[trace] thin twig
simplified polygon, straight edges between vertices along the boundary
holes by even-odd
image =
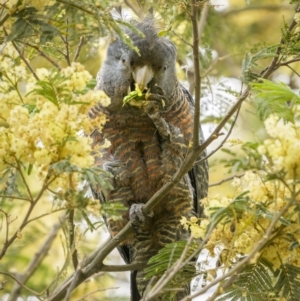
[[[283,62],[278,65],[280,68],[280,66],[284,66],[288,65],[292,63],[299,62],[300,61],[300,57],[298,56],[290,60]]]
[[[1,211],[4,215],[5,217],[6,225],[5,238],[4,247],[8,242],[9,230],[9,226],[11,222],[10,219],[10,215],[6,212],[4,210],[0,209],[0,213]],[[2,226],[1,227],[2,229]]]
[[[50,212],[46,213],[43,214],[35,217],[28,220],[25,224],[26,225],[36,220],[40,219],[44,217],[55,213],[63,210],[66,210],[66,208],[61,208],[54,210]]]
[[[223,179],[220,181],[210,184],[209,187],[219,186],[220,185],[226,182],[233,180],[235,178],[240,178],[244,176],[246,174],[244,173],[240,174],[236,175],[236,174]],[[254,172],[256,171],[251,171]]]
[[[86,298],[98,292],[101,292],[109,290],[118,289],[120,288],[118,287],[110,287],[112,288],[98,289],[93,291],[87,294],[80,298],[75,300],[76,301],[86,300]]]
[[[63,52],[58,50],[62,55],[64,55],[65,58],[69,67],[71,64],[70,58],[69,45],[68,39],[69,23],[68,18],[66,18],[66,31],[65,38],[61,33],[60,35],[62,40],[65,45],[66,51],[66,53]]]
[[[289,65],[286,65],[286,67],[287,67],[293,71],[299,78],[300,76],[300,74],[293,68]]]
[[[0,21],[0,26],[2,26],[6,21],[8,19],[10,15],[7,13],[6,13]]]
[[[75,234],[74,215],[74,209],[70,209],[68,215],[69,233],[69,241],[71,253],[72,261],[74,269],[75,270],[76,270],[78,265],[78,261],[77,250],[75,244]]]
[[[17,45],[14,41],[10,41],[12,42],[12,44],[18,53],[20,57],[29,69],[37,81],[38,80],[39,80],[38,76],[37,75],[30,64],[24,56],[23,54]],[[8,36],[8,34],[5,28],[3,26],[3,30],[6,36]]]
[[[20,163],[16,157],[14,158],[17,164],[17,170],[19,173],[22,179],[22,181],[25,187],[31,202],[34,202],[34,200],[28,184],[22,171],[22,167],[21,167]]]
[[[192,48],[194,46],[188,42],[180,36],[173,30],[170,31],[183,42]]]
[[[39,54],[47,60],[54,66],[59,70],[63,69],[62,68],[55,60],[48,56],[45,52],[41,50],[39,46],[34,45],[27,42],[21,41],[22,44],[23,42],[23,44],[32,48],[39,52]]]
[[[5,198],[18,200],[22,200],[26,201],[31,202],[28,198],[24,197],[17,196],[7,195],[0,195],[0,198]]]
[[[217,57],[211,64],[205,72],[203,73],[202,78],[207,77],[207,76],[213,69],[213,68],[217,63],[226,59],[229,57],[234,56],[234,54],[229,54],[227,55],[226,55],[222,57]]]
[[[42,293],[38,293],[32,290],[23,284],[15,277],[9,273],[0,271],[0,274],[5,275],[11,278],[15,281],[26,290],[32,294],[37,298],[40,300],[42,300],[42,298],[38,297],[42,295]]]
[[[227,140],[231,134],[234,127],[236,123],[237,119],[239,115],[240,110],[242,103],[239,108],[238,108],[234,119],[232,123],[228,132],[225,137],[222,141],[218,146],[206,156],[200,160],[196,161],[195,164],[198,164],[206,160],[219,150],[224,144]]]
[[[83,35],[81,38],[80,36],[80,41],[76,49],[75,56],[74,54],[73,62],[76,62],[79,56],[81,50],[84,43],[85,38],[84,37]]]

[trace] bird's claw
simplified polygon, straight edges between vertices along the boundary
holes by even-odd
[[[166,98],[163,96],[156,94],[148,94],[145,101],[143,101],[143,106],[144,110],[148,115],[152,115],[155,113],[160,111],[164,109],[165,105]]]
[[[157,103],[162,110],[164,108],[167,101],[167,98],[165,96],[158,94],[148,93],[150,94],[146,94],[146,101],[144,101],[144,103],[148,101],[149,102]]]
[[[129,215],[130,221],[134,229],[138,229],[141,226],[145,224],[146,220],[152,217],[153,217],[154,213],[153,212],[149,212],[151,213],[145,215],[143,211],[144,204],[132,204],[129,211]]]

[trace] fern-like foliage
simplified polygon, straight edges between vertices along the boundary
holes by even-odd
[[[218,301],[238,301],[236,300],[245,301],[264,301],[269,300],[269,295],[273,293],[273,288],[272,277],[271,277],[273,273],[272,269],[272,265],[266,260],[264,258],[260,258],[256,263],[247,265],[245,267],[239,275],[236,278],[233,283],[225,292],[225,293],[216,299]]]
[[[159,251],[157,255],[153,256],[149,261],[146,270],[146,277],[150,278],[154,276],[163,277],[164,273],[171,267],[179,260],[186,247],[188,248],[185,259],[192,255],[198,246],[195,242],[188,246],[187,245],[187,241],[178,241],[167,245]],[[196,270],[195,265],[191,263],[192,264],[187,264],[173,277],[169,283],[164,289],[168,292],[164,294],[164,300],[174,300],[176,293],[176,289],[184,287],[185,285],[189,285],[190,282],[195,275]]]
[[[280,269],[276,272],[277,280],[276,285],[275,283],[274,289],[277,295],[285,297],[285,300],[290,301],[299,301],[300,299],[300,268],[287,263],[281,265]]]
[[[300,104],[300,99],[299,95],[294,92],[290,87],[282,83],[278,83],[267,80],[262,80],[259,82],[251,84],[253,89],[253,102],[257,110],[258,115],[263,121],[271,114],[275,114],[287,121],[294,122],[295,115],[293,111],[294,105]]]
[[[277,45],[273,45],[275,46],[269,46],[262,49],[253,55],[251,53],[247,53],[242,63],[242,78],[241,78],[244,83],[249,83],[255,81],[259,78],[259,74],[255,71],[255,67],[261,67],[258,63],[259,60],[276,56],[276,53]]]

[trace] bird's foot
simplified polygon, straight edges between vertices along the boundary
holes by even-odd
[[[143,103],[143,107],[145,112],[149,115],[153,114],[164,109],[165,107],[166,102],[168,102],[167,98],[164,96],[160,94],[148,93],[150,94],[146,94],[146,99]]]
[[[149,219],[153,217],[154,213],[152,212],[148,214],[145,215],[143,211],[143,208],[144,204],[132,204],[129,211],[129,216],[132,227],[136,230],[141,228],[147,221]]]

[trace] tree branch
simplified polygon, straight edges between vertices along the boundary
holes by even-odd
[[[198,6],[195,0],[191,0],[191,19],[193,31],[193,52],[194,66],[195,88],[195,106],[194,117],[193,140],[193,148],[194,150],[199,146],[200,136],[199,138],[200,132],[200,108],[201,86],[200,64],[199,55],[199,36],[197,23],[198,13]]]

